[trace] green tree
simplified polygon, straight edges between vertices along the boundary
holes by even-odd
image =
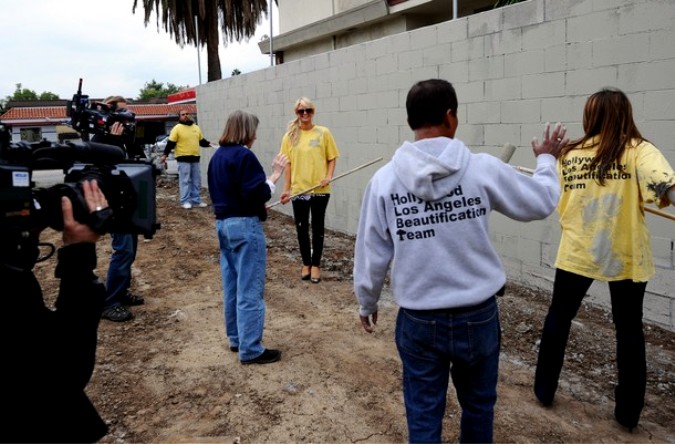
[[[45,101],[55,100],[59,100],[59,96],[53,93],[47,91],[43,91],[39,96],[38,100]]]
[[[241,74],[241,71],[238,69],[236,68],[232,71],[231,76],[236,76]]]
[[[9,96],[6,96],[4,102],[12,101],[33,100],[42,100],[46,101],[51,100],[58,100],[59,96],[51,92],[45,91],[38,95],[35,91],[27,88],[23,88],[21,83],[17,83],[16,88],[13,94]]]
[[[143,88],[139,91],[139,95],[137,100],[142,101],[147,101],[154,98],[162,98],[174,93],[179,92],[181,88],[171,83],[167,83],[166,88],[163,82],[157,82],[154,78],[150,82],[146,82]]]
[[[157,15],[157,30],[162,25],[165,31],[169,33],[181,47],[186,44],[194,44],[198,47],[206,44],[207,52],[208,81],[220,80],[222,75],[218,51],[219,47],[219,38],[221,31],[226,42],[231,41],[239,42],[252,37],[263,16],[267,17],[268,0],[134,0],[132,11],[134,14],[139,3],[143,6],[146,27],[154,10]]]

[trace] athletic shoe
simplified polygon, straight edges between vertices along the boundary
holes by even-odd
[[[118,322],[122,322],[130,320],[133,318],[133,315],[128,309],[121,305],[117,305],[105,308],[102,314],[102,318],[107,319],[111,321]]]
[[[192,204],[190,203],[185,203],[180,206],[185,209],[190,209],[192,208]]]

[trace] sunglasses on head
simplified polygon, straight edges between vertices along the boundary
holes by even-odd
[[[298,114],[305,114],[305,113],[309,114],[313,114],[314,110],[315,109],[309,108],[305,108],[307,109],[297,109],[296,112]]]

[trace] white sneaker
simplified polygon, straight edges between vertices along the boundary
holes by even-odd
[[[180,206],[185,209],[190,209],[192,208],[192,204],[188,203],[185,203]]]
[[[198,205],[199,208],[204,208],[208,206],[208,204],[204,202],[200,202]]]

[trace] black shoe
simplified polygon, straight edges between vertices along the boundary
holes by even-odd
[[[231,352],[235,352],[235,353],[239,351],[239,350],[238,346],[230,346],[230,348],[229,348]]]
[[[127,294],[123,296],[120,301],[122,305],[129,306],[134,306],[143,305],[144,303],[144,299],[142,296],[136,295],[129,293],[125,293]]]
[[[102,318],[110,320],[116,322],[122,322],[130,320],[133,318],[133,315],[128,309],[121,305],[116,305],[111,307],[105,308],[102,314]]]
[[[249,360],[242,360],[241,364],[245,365],[252,364],[263,364],[272,363],[280,360],[281,354],[281,350],[266,349],[261,355],[253,359]]]

